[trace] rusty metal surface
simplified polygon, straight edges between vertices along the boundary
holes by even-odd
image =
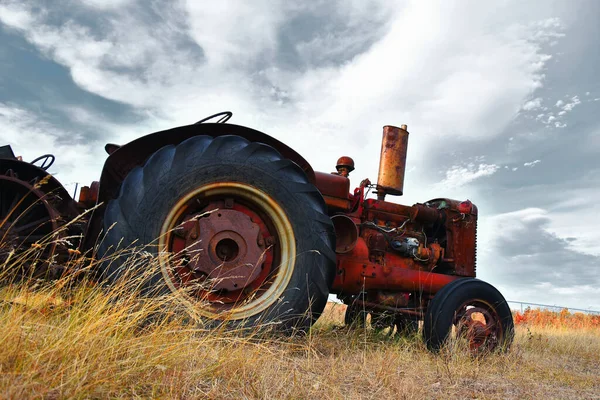
[[[212,308],[225,309],[270,286],[273,277],[280,265],[280,253],[279,240],[271,219],[254,205],[235,195],[224,195],[206,196],[200,193],[192,198],[177,203],[172,210],[177,217],[173,221],[166,241],[168,252],[176,256],[168,262],[173,266],[168,270],[174,286],[191,291],[190,295],[210,302]]]
[[[352,172],[355,168],[354,160],[350,157],[346,156],[341,156],[337,161],[336,165],[336,169],[338,174],[344,177],[348,177],[350,172]]]
[[[445,198],[437,198],[424,203],[431,207],[437,209],[445,214],[446,242],[446,247],[444,256],[446,263],[451,264],[455,274],[475,277],[476,259],[476,241],[477,227],[478,209],[475,204],[470,202],[466,208],[464,202]],[[460,211],[471,211],[467,214]]]
[[[350,190],[350,181],[348,178],[339,175],[321,172],[315,172],[315,185],[322,195],[342,199],[348,199]]]
[[[344,215],[335,215],[331,217],[333,223],[336,236],[336,253],[346,253],[352,250],[355,246],[358,239],[358,228],[352,219]]]
[[[387,125],[383,127],[383,134],[377,185],[378,199],[383,200],[386,194],[395,195],[402,195],[404,180],[408,141],[408,130],[401,128]]]
[[[343,199],[335,197],[324,195],[323,197],[326,204],[330,213],[341,211],[342,212],[346,212],[350,210],[352,206],[352,203],[350,199]]]
[[[435,293],[447,284],[462,277],[424,271],[418,262],[408,257],[401,257],[391,253],[386,253],[386,265],[369,260],[369,249],[364,240],[359,239],[352,252],[338,255],[338,272],[333,284],[333,292],[355,294],[365,290],[387,290],[392,291],[415,292]]]
[[[90,186],[82,186],[80,190],[79,200],[78,200],[81,205],[86,208],[91,208],[97,204],[99,191],[99,182],[94,180]]]
[[[470,351],[475,354],[479,352],[484,352],[492,350],[502,341],[503,332],[501,320],[496,311],[490,305],[485,302],[477,300],[470,300],[458,307],[453,323],[457,328],[457,335],[466,338]]]
[[[264,260],[264,241],[261,248],[258,244],[260,237],[260,226],[253,222],[250,217],[241,211],[222,209],[211,213],[206,217],[195,219],[186,225],[183,233],[186,238],[186,250],[193,255],[187,266],[194,271],[204,275],[211,280],[213,290],[219,290],[224,289],[232,291],[242,288],[256,279],[262,270],[262,264]]]

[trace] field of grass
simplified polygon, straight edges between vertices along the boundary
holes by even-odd
[[[419,337],[389,337],[367,329],[349,330],[343,326],[344,306],[331,302],[308,336],[286,337],[262,334],[241,334],[219,330],[200,330],[176,316],[150,325],[140,323],[171,299],[162,299],[142,304],[130,296],[99,289],[95,286],[64,279],[50,284],[4,285],[0,291],[0,398],[14,399],[33,398],[172,398],[180,399],[201,398],[232,399],[277,398],[294,399],[389,398],[410,399],[433,398],[536,398],[600,398],[600,330],[594,323],[574,325],[546,324],[534,318],[517,318],[517,333],[514,345],[508,354],[473,358],[458,352],[444,352],[435,356],[426,350]],[[563,313],[563,321],[571,316]]]

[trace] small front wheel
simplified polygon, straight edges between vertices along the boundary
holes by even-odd
[[[511,311],[506,301],[500,292],[490,284],[474,278],[467,278],[455,281],[449,284],[436,294],[429,306],[425,316],[423,331],[423,337],[429,350],[436,352],[440,350],[443,345],[449,342],[455,343],[465,341],[470,353],[477,354],[507,350],[512,342],[514,335],[514,326]]]

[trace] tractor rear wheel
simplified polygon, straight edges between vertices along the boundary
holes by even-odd
[[[125,262],[117,250],[137,241],[136,245],[151,245],[143,249],[154,256],[159,266],[142,284],[143,293],[154,295],[176,293],[189,313],[211,326],[223,323],[233,327],[256,327],[268,325],[282,331],[305,330],[316,320],[324,309],[335,272],[335,235],[322,195],[308,180],[305,173],[293,162],[284,158],[272,147],[236,136],[196,136],[176,146],[169,145],[154,153],[143,166],[134,168],[125,179],[117,198],[109,202],[104,217],[105,236],[98,253],[104,259],[114,258],[103,263],[103,275],[111,282],[129,274],[140,275],[147,273],[145,264]]]
[[[435,295],[426,312],[423,329],[423,337],[429,350],[436,352],[440,350],[444,344],[459,344],[464,341],[472,354],[481,354],[489,352],[508,350],[515,334],[511,310],[501,293],[491,285],[483,281],[472,278],[465,278],[453,282],[447,285]]]

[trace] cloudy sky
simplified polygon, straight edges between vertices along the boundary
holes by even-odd
[[[317,170],[333,171],[337,157],[350,154],[358,165],[351,178],[355,186],[364,178],[376,179],[382,125],[408,124],[411,134],[404,196],[389,199],[409,205],[436,197],[469,198],[479,206],[478,276],[497,286],[509,299],[600,310],[600,217],[596,207],[600,199],[600,24],[599,1],[496,1],[493,7],[478,1],[440,2],[365,0],[287,2],[274,0],[238,1],[83,0],[37,1],[0,0],[0,144],[8,143],[27,160],[44,153],[55,153],[58,159],[51,171],[69,188],[98,179],[106,155],[102,149],[106,142],[124,143],[147,133],[193,122],[223,109],[235,112],[232,122],[264,131],[296,148]]]

